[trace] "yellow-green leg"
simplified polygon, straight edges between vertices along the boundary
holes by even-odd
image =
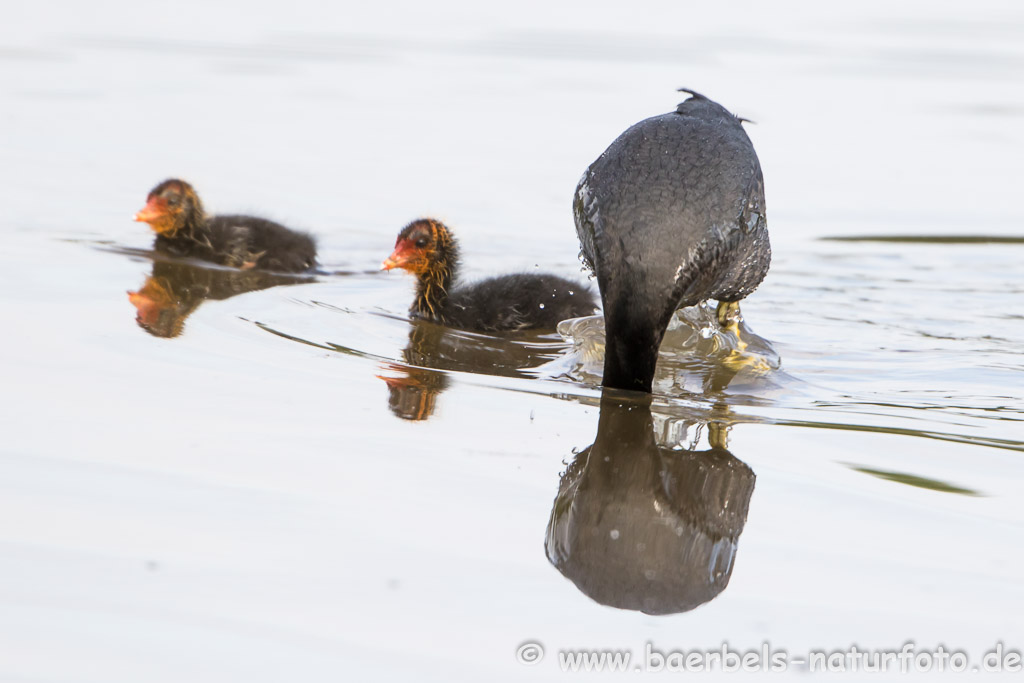
[[[745,351],[747,344],[742,338],[740,334],[739,324],[742,319],[738,302],[727,302],[723,301],[718,303],[716,315],[719,324],[725,331],[733,334],[737,340],[737,350],[741,352]]]
[[[769,367],[765,359],[755,355],[749,355],[745,353],[748,345],[741,336],[739,323],[743,320],[738,302],[727,302],[723,301],[718,304],[716,311],[717,320],[723,331],[732,334],[736,340],[736,348],[722,361],[726,366],[738,372],[745,367],[760,371],[767,371]]]
[[[729,427],[723,423],[717,422],[708,422],[708,441],[710,446],[715,449],[719,449],[728,450],[728,439]]]
[[[730,302],[722,301],[718,303],[716,313],[719,324],[724,328],[727,328],[731,322],[737,322],[740,317],[739,302]]]

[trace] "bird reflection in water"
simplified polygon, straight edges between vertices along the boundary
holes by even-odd
[[[545,332],[481,333],[456,329],[423,320],[412,320],[407,344],[401,353],[402,362],[384,362],[379,378],[388,384],[390,409],[399,419],[426,420],[435,412],[438,395],[449,386],[448,370],[511,377],[562,377],[595,385],[599,383],[605,343],[604,320],[600,315],[563,321],[558,327],[558,336]],[[678,310],[669,325],[660,354],[655,385],[657,391],[664,394],[739,395],[749,392],[763,393],[781,379],[778,370],[781,360],[768,341],[758,336],[740,321],[735,324],[743,331],[742,349],[738,335],[719,329],[715,309],[705,305]]]
[[[388,384],[390,409],[398,418],[410,420],[426,420],[433,414],[439,394],[449,386],[450,382],[447,372],[467,372],[507,377],[530,377],[536,369],[560,357],[566,351],[566,344],[555,333],[540,331],[501,333],[481,333],[456,329],[424,320],[412,320],[407,346],[402,351],[402,363],[384,363],[381,368],[384,374],[377,376]]]
[[[685,417],[666,417],[660,438],[656,433],[649,397],[630,396],[606,389],[601,401],[598,430],[594,443],[574,457],[562,477],[548,526],[545,546],[549,561],[587,596],[604,605],[658,615],[686,612],[716,597],[729,583],[755,482],[754,471],[727,450],[728,410],[724,408]],[[699,430],[706,424],[710,448],[696,451],[696,438],[688,450],[662,445],[658,442],[679,442],[671,436],[681,428]]]
[[[186,319],[207,299],[222,300],[244,293],[282,285],[297,284],[310,281],[309,277],[283,275],[255,270],[239,270],[203,267],[184,262],[165,260],[156,260],[150,275],[138,290],[128,292],[129,300],[136,309],[136,321],[140,327],[156,337],[173,338],[182,334]]]
[[[445,327],[424,321],[424,323],[413,323],[408,343],[401,355],[407,365],[386,364],[385,369],[390,375],[377,375],[387,384],[389,393],[389,408],[395,416],[405,420],[420,421],[428,419],[434,412],[438,395],[448,387],[449,379],[444,372],[428,368],[436,361],[440,351],[442,337],[445,333]]]

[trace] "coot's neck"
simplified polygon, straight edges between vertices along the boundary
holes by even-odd
[[[602,385],[607,387],[651,393],[653,378],[656,366],[658,344],[654,339],[638,340],[635,345],[619,340],[613,341],[609,335],[607,343]]]
[[[673,310],[667,308],[667,313],[658,313],[648,310],[639,302],[628,301],[615,305],[605,297],[604,308],[606,315],[606,338],[605,359],[602,386],[651,393],[660,344]]]
[[[420,317],[438,322],[443,322],[445,310],[448,304],[449,293],[457,274],[459,256],[458,249],[453,237],[442,226],[436,230],[436,245],[429,261],[427,269],[418,276],[415,298],[410,310]]]

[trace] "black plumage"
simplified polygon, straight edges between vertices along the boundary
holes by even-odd
[[[603,383],[607,386],[650,392],[661,338],[674,311],[709,299],[735,303],[750,294],[766,276],[770,261],[762,172],[752,144],[738,118],[717,103],[688,90],[693,95],[673,112],[647,119],[629,128],[586,170],[577,187],[574,200],[574,216],[585,262],[596,273],[606,319],[606,350]]]
[[[495,330],[517,330],[535,328],[554,329],[561,320],[594,314],[596,302],[592,293],[582,285],[554,275],[516,273],[493,277],[465,286],[457,286],[450,294],[442,315],[445,324],[466,329]]]

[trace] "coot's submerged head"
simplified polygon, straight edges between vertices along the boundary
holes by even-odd
[[[149,193],[145,207],[134,215],[134,221],[146,222],[158,235],[173,236],[195,217],[203,215],[203,207],[193,187],[188,183],[179,179],[168,179],[159,184]]]

